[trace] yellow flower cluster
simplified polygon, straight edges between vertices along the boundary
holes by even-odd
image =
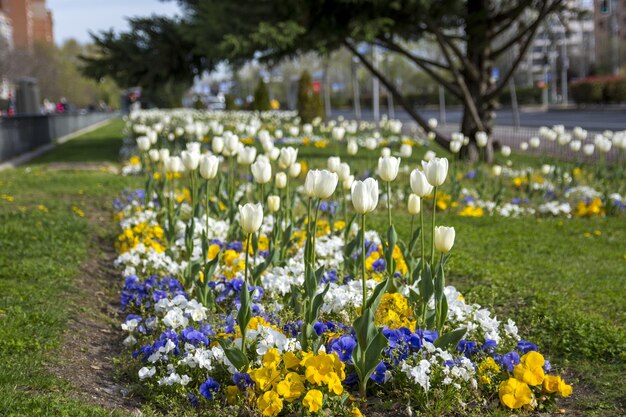
[[[243,254],[231,249],[224,251],[221,260],[222,271],[221,272],[227,279],[232,279],[236,276],[238,272],[245,270],[245,262]]]
[[[437,196],[436,206],[438,211],[444,211],[450,208],[455,208],[459,205],[455,200],[453,203],[451,195],[444,192],[438,191]],[[432,193],[424,198],[424,200],[430,200],[434,197]]]
[[[160,225],[150,225],[144,222],[125,229],[118,237],[115,246],[119,254],[127,252],[134,248],[141,243],[143,243],[147,249],[152,248],[157,252],[160,253],[164,252],[165,248],[163,241],[164,232]]]
[[[460,215],[458,216],[469,217],[481,217],[485,214],[483,208],[479,207],[471,206],[468,205],[463,208],[458,214]]]
[[[413,311],[406,299],[401,293],[387,293],[382,296],[381,301],[375,313],[375,324],[378,326],[386,326],[392,329],[397,329],[403,327],[409,328],[409,329],[414,332],[416,323],[414,319]]]
[[[132,156],[128,161],[129,165],[136,166],[137,166],[141,165],[141,161],[140,157],[136,156]]]
[[[492,381],[492,379],[496,374],[500,373],[501,369],[499,365],[495,361],[492,357],[488,357],[479,364],[478,369],[479,380],[481,384],[490,385]]]
[[[281,355],[276,348],[272,348],[263,355],[261,367],[250,369],[249,373],[252,380],[255,384],[255,390],[258,394],[256,401],[256,406],[264,417],[274,417],[282,411],[285,401],[291,403],[301,400],[302,406],[311,413],[319,412],[323,406],[325,391],[328,396],[338,396],[344,393],[342,382],[345,378],[345,366],[336,354],[304,352],[286,352]],[[229,401],[234,402],[239,394],[237,386],[231,386],[226,390]]]
[[[367,271],[371,274],[371,278],[377,281],[382,281],[383,277],[382,273],[374,272],[374,263],[381,258],[384,259],[384,255],[382,246],[379,246],[377,251],[371,252],[365,261],[365,266]],[[396,245],[393,252],[392,256],[394,261],[395,271],[403,275],[408,272],[408,267],[405,261],[400,247]]]
[[[602,202],[601,198],[595,197],[591,202],[587,203],[582,200],[577,203],[574,214],[577,217],[586,217],[601,216],[605,214],[605,209]]]
[[[546,376],[543,367],[545,363],[544,357],[538,352],[532,351],[522,356],[520,363],[514,367],[513,373],[514,377],[502,382],[499,387],[499,394],[502,404],[512,409],[518,408],[531,405],[533,397],[533,393],[529,387],[539,387],[543,388],[543,392],[549,394],[557,394],[563,397],[571,396],[572,390],[571,385],[566,384],[560,376]]]

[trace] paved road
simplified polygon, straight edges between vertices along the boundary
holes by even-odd
[[[626,130],[626,109],[622,110],[560,110],[520,112],[520,125],[527,127],[551,126],[562,123],[568,129],[578,126],[590,131],[614,130]],[[508,109],[497,111],[496,116],[496,126],[514,126],[513,113]],[[462,112],[458,110],[449,110],[446,114],[446,123],[460,123]],[[347,118],[354,118],[354,113],[349,110],[338,110],[333,112],[333,118],[342,115]],[[439,111],[426,110],[419,113],[426,118],[433,117],[439,119]],[[396,110],[395,117],[404,121],[412,120],[403,110]],[[373,120],[373,114],[371,110],[362,110],[362,117],[366,120]],[[386,113],[386,108],[382,107],[381,115]]]

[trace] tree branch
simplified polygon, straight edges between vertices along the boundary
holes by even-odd
[[[383,74],[375,68],[373,64],[367,60],[367,59],[363,54],[359,53],[355,46],[348,40],[344,38],[343,43],[347,49],[351,51],[353,55],[357,57],[362,64],[378,79],[393,96],[394,98],[407,112],[424,130],[429,131],[431,130],[426,120],[417,112],[413,108],[405,98],[391,82],[383,76]],[[447,149],[449,148],[449,140],[436,131],[435,132],[436,136],[435,140],[439,144]]]

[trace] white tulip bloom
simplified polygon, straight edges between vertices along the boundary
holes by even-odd
[[[307,175],[304,186],[304,192],[307,197],[316,197],[322,199],[329,198],[335,191],[338,181],[338,175],[327,170],[310,170]]]
[[[284,172],[280,172],[276,174],[275,181],[276,188],[280,189],[284,189],[286,186],[287,180],[287,176]]]
[[[278,161],[279,167],[286,170],[287,169],[296,162],[298,153],[298,149],[291,147],[285,147],[280,150],[280,155]]]
[[[344,190],[351,190],[352,185],[354,181],[354,176],[352,175],[350,175],[342,181],[342,185]]]
[[[243,206],[239,205],[240,223],[244,231],[248,234],[256,233],[259,229],[262,223],[263,217],[263,206],[259,203],[256,204],[248,203]]]
[[[299,128],[296,126],[292,126],[289,128],[289,132],[290,136],[295,137],[299,135]]]
[[[404,158],[410,158],[412,154],[412,146],[406,143],[405,143],[401,145],[400,150],[400,155]]]
[[[439,186],[443,184],[447,176],[448,170],[448,158],[436,158],[436,157],[428,161],[422,161],[422,167],[428,181],[431,185],[435,186]]]
[[[366,139],[365,144],[366,149],[370,150],[371,151],[376,149],[378,145],[378,143],[376,139],[372,137]]]
[[[137,146],[140,151],[145,152],[149,150],[151,145],[151,141],[150,140],[147,136],[141,136],[137,138]]]
[[[451,152],[456,154],[457,153],[459,152],[462,146],[462,142],[460,141],[458,141],[454,140],[456,141],[451,141],[449,147]]]
[[[583,153],[588,156],[590,156],[594,154],[595,149],[595,145],[590,143],[583,145]]]
[[[346,132],[345,128],[338,126],[332,129],[332,138],[338,141],[342,140],[344,137]]]
[[[199,171],[201,176],[206,180],[212,179],[216,177],[219,166],[219,159],[214,155],[203,155],[200,160],[199,167]]]
[[[391,156],[391,149],[389,147],[385,147],[381,149],[381,156],[383,157],[387,157]]]
[[[347,153],[352,156],[357,154],[356,153],[358,152],[358,145],[356,141],[354,140],[350,140],[347,145]]]
[[[160,154],[159,150],[155,149],[150,149],[148,153],[149,157],[152,162],[158,162],[160,158]]]
[[[304,124],[302,128],[304,134],[308,136],[312,134],[313,132],[313,127],[311,124],[307,123],[308,124]]]
[[[423,159],[426,161],[429,161],[436,157],[436,153],[434,151],[430,150],[428,150],[424,155]]]
[[[499,165],[493,165],[491,169],[492,175],[498,177],[502,174],[502,167]]]
[[[454,245],[455,235],[455,231],[454,227],[436,226],[434,232],[435,248],[439,251],[443,253],[448,253]]]
[[[257,151],[255,147],[249,146],[245,146],[237,153],[237,162],[241,165],[247,166],[252,164],[256,157]]]
[[[289,167],[289,176],[292,178],[296,178],[300,175],[302,168],[301,164],[298,162],[295,163]]]
[[[278,212],[280,208],[280,197],[275,195],[269,195],[267,198],[267,206],[270,212],[273,213]]]
[[[408,201],[408,212],[413,216],[419,214],[421,209],[421,201],[420,197],[415,194],[411,193],[409,196]]]
[[[256,183],[261,184],[267,184],[271,179],[271,175],[272,173],[270,161],[264,158],[260,158],[251,165],[251,171],[254,179]]]
[[[413,192],[418,196],[423,198],[431,193],[434,187],[428,182],[426,175],[422,171],[418,169],[414,169],[410,175],[410,185]]]
[[[184,166],[182,161],[180,157],[178,156],[174,156],[172,157],[168,157],[164,162],[166,172],[171,173],[183,172],[184,170]]]
[[[484,132],[480,131],[475,134],[475,139],[478,147],[482,147],[481,148],[486,146],[488,142],[488,135]]]
[[[349,164],[344,162],[345,163],[341,163],[337,172],[339,179],[339,181],[343,183],[350,175],[350,168]]]
[[[438,124],[438,120],[434,118],[430,118],[428,121],[428,125],[431,130],[433,130],[437,128]]]
[[[200,154],[195,152],[185,151],[181,151],[181,158],[184,166],[187,171],[193,171],[197,169],[200,161]]]
[[[523,142],[521,143],[520,144],[520,150],[524,151],[528,150],[528,144],[527,142]]]
[[[529,141],[529,143],[530,147],[537,149],[540,145],[540,139],[537,137],[531,137]]]
[[[224,148],[224,141],[222,137],[217,136],[212,139],[212,143],[211,144],[213,153],[217,154],[221,154]]]
[[[341,164],[341,158],[336,156],[332,156],[328,158],[327,163],[327,169],[331,172],[337,173]]]
[[[351,188],[351,196],[353,205],[356,212],[364,214],[374,211],[378,204],[379,191],[378,186],[378,182],[372,178],[368,178],[364,181],[354,181]]]
[[[390,182],[395,180],[398,174],[401,159],[389,156],[384,156],[379,158],[378,163],[378,174],[382,180],[386,182]]]
[[[573,140],[569,145],[571,150],[574,152],[578,152],[581,149],[582,143],[580,140]]]
[[[272,161],[277,161],[280,156],[280,151],[279,149],[274,147],[269,154],[269,156]]]
[[[501,151],[502,156],[506,157],[510,156],[511,152],[511,148],[510,147],[505,145],[506,146],[502,146]]]

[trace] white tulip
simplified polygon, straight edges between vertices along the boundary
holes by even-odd
[[[420,197],[415,194],[411,193],[409,196],[408,201],[408,212],[413,216],[419,214],[421,209],[421,201]]]
[[[383,157],[387,157],[391,156],[391,149],[389,147],[385,147],[381,149],[381,156]]]
[[[300,175],[302,168],[301,164],[298,162],[295,163],[289,167],[289,176],[292,178],[296,178]]]
[[[528,144],[527,142],[523,142],[521,143],[520,144],[520,150],[524,151],[528,150]]]
[[[304,124],[302,128],[304,134],[308,136],[312,134],[313,130],[313,126],[311,124],[307,123],[308,124]]]
[[[151,144],[156,144],[158,137],[157,132],[153,131],[148,131],[146,134]]]
[[[198,153],[187,151],[181,151],[181,158],[184,166],[187,171],[193,171],[197,169],[199,164],[200,158],[200,154]]]
[[[436,139],[436,133],[431,131],[432,132],[428,132],[427,137],[428,140],[432,141]]]
[[[578,152],[581,148],[582,144],[580,140],[573,140],[569,145],[571,150],[574,152]]]
[[[358,145],[356,141],[354,140],[350,140],[347,145],[347,153],[352,156],[357,154],[356,153],[358,152]]]
[[[541,171],[543,175],[548,175],[552,171],[552,167],[550,165],[546,164],[545,164],[541,166]]]
[[[170,153],[169,149],[165,148],[159,150],[160,157],[159,159],[164,163],[170,157]]]
[[[329,198],[335,191],[338,181],[338,175],[327,170],[310,170],[307,174],[304,186],[304,192],[307,197],[316,197],[322,199]]]
[[[327,163],[327,168],[330,172],[334,172],[335,173],[338,171],[341,164],[341,158],[336,156],[332,156],[328,158]]]
[[[501,151],[502,156],[506,157],[510,156],[511,152],[511,148],[508,146],[502,146]]]
[[[538,148],[540,145],[540,139],[537,137],[531,137],[529,141],[529,143],[530,147],[534,148]]]
[[[428,127],[432,130],[436,129],[438,125],[438,123],[437,119],[434,118],[430,118],[428,121]]]
[[[344,190],[351,190],[352,185],[354,181],[354,175],[350,175],[342,181],[342,185]]]
[[[594,144],[588,143],[583,146],[583,153],[588,156],[590,156],[594,154],[595,147]]]
[[[462,142],[458,141],[451,141],[449,147],[451,152],[456,154],[457,153],[459,152],[462,146]]]
[[[280,139],[283,137],[283,131],[279,129],[274,132],[274,134],[275,138]]]
[[[206,180],[212,179],[216,177],[219,166],[219,158],[214,155],[203,155],[200,160],[199,167],[199,171],[201,176]]]
[[[146,136],[141,136],[137,138],[137,146],[140,151],[145,152],[149,150],[151,145],[150,139]]]
[[[222,137],[217,136],[212,139],[212,143],[211,144],[213,153],[217,154],[221,154],[224,148],[224,141]]]
[[[176,137],[173,133],[169,133],[167,136],[167,139],[171,142],[173,142],[176,138]]]
[[[401,160],[402,159],[388,156],[384,156],[379,158],[378,163],[378,174],[383,181],[388,182],[394,181],[397,177]]]
[[[454,227],[436,226],[434,232],[435,248],[439,251],[443,253],[448,253],[454,245],[455,235],[455,231]]]
[[[435,186],[439,186],[443,184],[447,176],[448,170],[448,158],[436,158],[436,157],[428,161],[422,161],[422,167],[428,181],[431,185]]]
[[[340,182],[344,182],[350,175],[350,168],[349,164],[345,163],[341,163],[337,172],[339,179]]]
[[[356,212],[363,214],[374,211],[378,204],[379,189],[378,188],[378,182],[372,178],[368,178],[364,181],[354,181],[351,188],[351,194],[352,202]]]
[[[150,149],[148,153],[149,157],[152,162],[158,162],[160,157],[160,153],[159,150],[155,149]]]
[[[182,161],[180,157],[178,156],[172,156],[174,157],[170,157],[165,160],[165,168],[166,172],[171,173],[183,172],[184,170],[184,166]]]
[[[342,140],[344,137],[346,132],[345,128],[337,126],[338,127],[334,127],[332,131],[332,138],[338,141]]]
[[[256,204],[248,203],[243,206],[239,205],[240,223],[242,228],[247,234],[251,234],[256,233],[259,229],[262,223],[263,217],[263,206],[259,203]]]
[[[498,177],[501,175],[502,171],[502,167],[499,165],[493,165],[491,169],[492,175]]]
[[[292,147],[285,147],[280,150],[280,155],[278,161],[279,167],[286,170],[297,161],[298,150]]]
[[[365,144],[366,149],[371,150],[369,151],[374,150],[377,148],[378,144],[377,140],[375,138],[371,137],[366,139]]]
[[[188,152],[200,154],[201,152],[201,143],[199,142],[188,142],[186,145],[186,149]]]
[[[267,206],[270,212],[273,213],[279,211],[280,207],[280,197],[275,195],[269,195],[267,198]]]
[[[436,157],[436,153],[434,151],[430,150],[428,150],[424,155],[423,159],[426,161],[429,161]]]
[[[271,165],[269,161],[265,158],[260,158],[251,165],[251,171],[254,179],[256,183],[260,184],[264,184],[268,183],[271,179],[272,170],[271,169]]]
[[[277,148],[273,148],[269,154],[269,156],[272,161],[277,161],[280,156],[280,150]]]
[[[249,146],[245,146],[238,152],[237,157],[237,162],[241,165],[247,166],[252,164],[256,157],[257,151],[255,147]]]
[[[488,142],[488,135],[484,132],[480,131],[475,134],[475,139],[478,147],[482,147],[481,148],[486,146]]]
[[[241,143],[239,142],[239,138],[232,133],[225,137],[224,142],[224,146],[222,151],[225,156],[236,156],[239,151],[241,147]]]
[[[257,135],[260,142],[262,143],[267,142],[271,143],[271,137],[268,131],[264,129],[263,130],[259,130]]]
[[[289,132],[290,136],[295,137],[299,135],[299,128],[296,126],[292,126],[289,128]]]
[[[275,180],[275,184],[278,189],[282,189],[286,187],[287,180],[287,176],[284,172],[280,172],[276,174]]]
[[[408,144],[404,143],[406,144],[402,144],[400,148],[400,155],[404,158],[410,158],[412,154],[412,146]]]
[[[428,195],[433,191],[433,187],[428,181],[425,174],[419,169],[414,169],[410,175],[410,185],[413,192],[420,197],[424,197]]]

